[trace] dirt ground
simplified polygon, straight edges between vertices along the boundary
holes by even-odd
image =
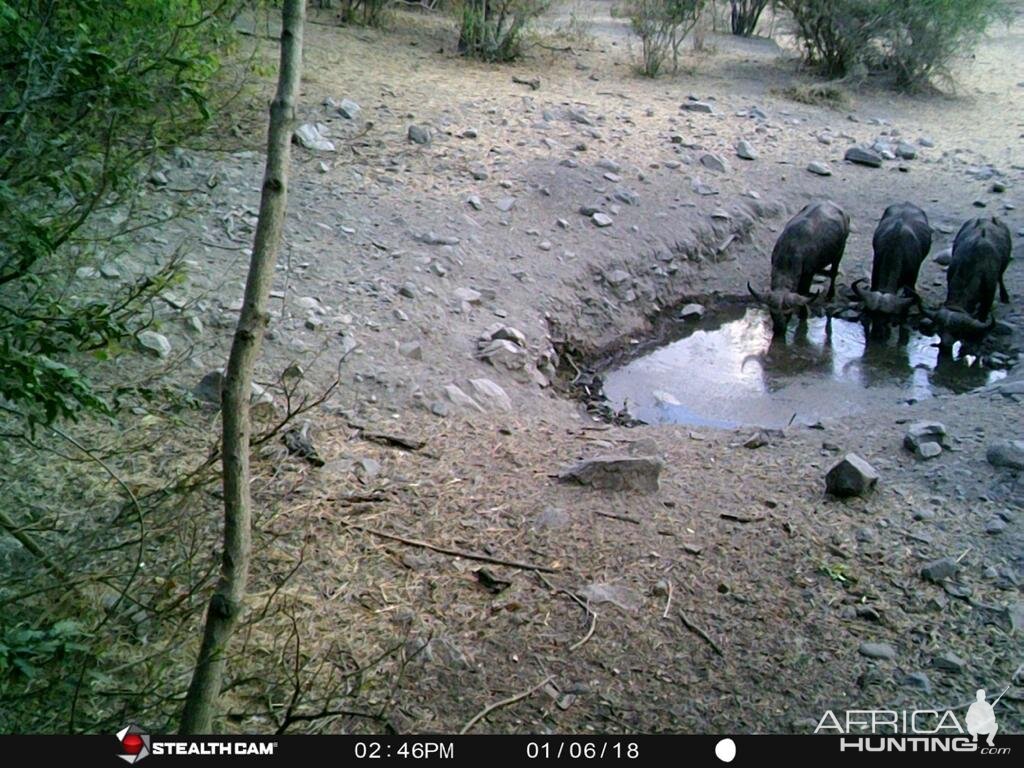
[[[897,96],[872,80],[848,89],[850,105],[838,110],[790,101],[781,92],[813,78],[772,41],[710,34],[708,51],[686,56],[686,71],[651,81],[634,74],[629,41],[603,1],[581,5],[592,39],[544,37],[514,66],[465,62],[455,55],[455,34],[435,15],[397,13],[388,31],[337,28],[328,13],[312,14],[307,32],[301,119],[327,124],[336,152],[294,151],[290,214],[260,379],[273,382],[292,361],[300,363],[312,388],[340,374],[340,386],[310,418],[310,436],[326,464],[316,468],[276,444],[260,454],[275,465],[273,482],[259,483],[261,553],[254,592],[268,595],[301,562],[280,592],[291,607],[311,690],[347,690],[346,712],[302,721],[294,730],[456,732],[486,705],[535,688],[533,693],[486,716],[472,731],[503,733],[810,733],[827,709],[963,707],[977,688],[1006,692],[997,711],[1001,732],[1024,731],[1024,603],[1024,490],[1019,473],[990,466],[984,454],[991,441],[1022,437],[1020,396],[997,389],[932,399],[776,433],[758,450],[742,447],[751,430],[610,426],[594,420],[561,387],[523,380],[476,357],[479,335],[495,321],[520,329],[535,360],[557,349],[563,376],[597,352],[644,337],[658,313],[695,297],[708,305],[767,283],[770,247],[786,219],[811,199],[832,198],[853,217],[840,285],[869,273],[871,232],[886,205],[907,199],[924,207],[938,233],[932,255],[944,251],[962,221],[981,212],[1004,217],[1023,247],[1022,73],[1024,15],[992,31],[951,95]],[[244,256],[258,205],[264,106],[257,98],[238,112],[235,134],[247,150],[215,154],[191,149],[165,168],[170,184],[152,195],[192,195],[199,212],[147,244],[154,255],[199,232],[182,309],[170,310],[163,326],[179,355],[171,379],[188,388],[223,361],[241,291]],[[665,463],[657,493],[601,491],[557,482],[558,471],[582,457],[631,451],[658,451]],[[863,456],[882,474],[875,493],[842,502],[824,495],[824,473],[847,450]],[[288,698],[250,681],[231,687],[229,729],[271,731],[276,724],[256,703]],[[842,161],[848,145],[897,135],[918,147],[917,158],[868,169]],[[951,450],[922,463],[900,446],[908,423],[931,418],[947,425]],[[288,670],[286,635],[255,629],[252,668],[265,680]],[[1005,275],[1012,301],[997,312],[1012,328],[1002,347],[1013,355],[1024,332],[1024,270],[1018,257]],[[446,385],[474,393],[468,379],[490,379],[507,394],[510,407],[453,403]],[[929,257],[918,284],[927,303],[944,298],[944,270]],[[944,556],[959,560],[958,574],[942,586],[922,579],[921,566]],[[344,670],[368,665],[391,648],[381,674],[359,687],[345,684]],[[373,442],[355,425],[424,443],[414,450]],[[362,116],[348,121],[323,104],[326,98],[358,102]],[[860,652],[865,641],[892,645],[893,659],[870,659]],[[613,225],[600,229],[578,211],[591,204],[609,213]],[[692,96],[715,105],[711,114],[680,110]],[[699,164],[705,151],[727,159],[725,173]],[[433,133],[427,146],[407,140],[414,122]],[[739,160],[733,147],[745,138],[759,158]],[[828,178],[807,172],[811,160],[830,165]],[[475,562],[457,551],[521,564]],[[964,660],[957,666],[934,661],[949,653]]]

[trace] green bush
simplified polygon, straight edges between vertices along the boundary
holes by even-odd
[[[546,11],[550,6],[551,0],[463,0],[461,5],[459,51],[463,55],[488,61],[511,61],[517,58],[521,53],[523,35],[530,22]]]
[[[698,24],[707,0],[631,0],[628,7],[633,30],[641,40],[641,72],[648,77],[656,77],[662,70],[667,59],[671,56],[673,71],[678,71],[679,50],[686,36]]]
[[[0,179],[0,409],[25,417],[31,425],[72,417],[82,409],[103,410],[105,406],[75,361],[83,351],[101,356],[132,333],[131,321],[140,303],[157,285],[147,278],[116,296],[87,296],[75,276],[76,268],[89,265],[110,233],[112,212],[128,210],[155,155],[201,129],[209,118],[208,85],[220,65],[216,54],[232,37],[228,24],[239,3],[219,0],[0,0]]]
[[[820,67],[827,76],[840,77],[847,75],[857,65],[894,72],[896,86],[903,89],[920,88],[936,78],[950,79],[952,66],[956,59],[971,53],[990,23],[1006,15],[1007,0],[777,0],[777,4],[791,13],[808,62]]]

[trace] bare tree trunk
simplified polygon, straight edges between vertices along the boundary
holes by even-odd
[[[183,734],[209,733],[221,687],[228,645],[244,606],[251,551],[250,438],[250,396],[254,368],[268,319],[267,309],[274,268],[280,246],[287,205],[287,187],[290,152],[301,73],[305,0],[284,0],[278,91],[271,106],[267,157],[259,217],[241,313],[233,341],[223,391],[222,403],[223,437],[224,549],[219,581],[208,607],[202,644],[182,714],[180,730]]]

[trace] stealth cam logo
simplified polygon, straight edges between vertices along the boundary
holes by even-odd
[[[118,757],[130,764],[134,764],[150,755],[151,737],[135,725],[128,725],[116,734],[122,751]]]

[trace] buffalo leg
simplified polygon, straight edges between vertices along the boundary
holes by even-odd
[[[830,285],[827,293],[826,298],[830,300],[834,298],[835,292],[835,285],[838,273],[839,263],[839,258],[837,257],[832,263],[830,273]]]
[[[1000,301],[1001,303],[1008,304],[1010,300],[1004,281],[1004,275],[1000,275],[999,281]]]

